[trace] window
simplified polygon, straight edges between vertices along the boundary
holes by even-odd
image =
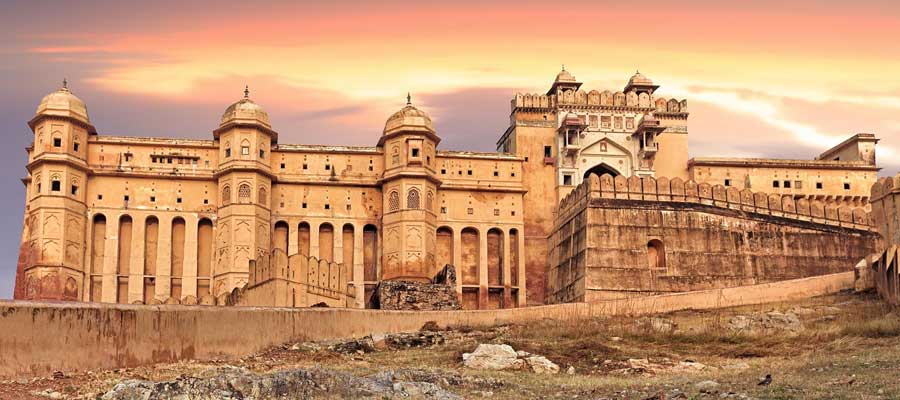
[[[474,209],[472,208],[467,208],[467,214],[469,215],[473,215],[474,213]]]
[[[446,174],[446,169],[441,169],[441,174],[443,174],[441,175]]]
[[[610,116],[601,116],[601,128],[609,128],[610,126]]]
[[[71,184],[71,195],[75,196],[76,194],[77,196],[78,186],[73,184],[72,186]]]
[[[329,164],[325,164],[325,170],[331,170],[331,165]]]
[[[589,125],[591,129],[597,129],[599,126],[599,117],[596,115],[590,115],[589,118]]]
[[[651,268],[661,269],[666,267],[665,250],[663,242],[657,239],[652,239],[654,240],[649,241],[647,246],[648,250],[648,266]]]
[[[500,214],[500,209],[495,209],[493,210],[494,216],[499,216]]]
[[[249,150],[249,146],[242,146],[241,149],[241,154],[244,155],[248,155],[250,154]]]
[[[125,153],[124,156],[124,158],[126,162],[130,162],[132,159],[132,154],[130,153]],[[77,144],[77,142],[75,146],[76,146],[75,150],[77,151]]]
[[[851,184],[847,182],[846,182],[843,184],[844,190],[850,190],[851,186]]]
[[[150,196],[150,202],[154,202],[156,201],[156,197],[154,196]]]
[[[545,158],[549,158],[552,157],[552,146],[544,146],[544,156]]]
[[[281,163],[280,166],[281,169],[285,169],[286,167],[285,163]]]
[[[821,182],[817,182],[816,185],[816,189],[820,190],[823,189],[823,183]]]
[[[800,180],[794,182],[794,187],[797,189],[801,189],[803,188],[802,181],[798,181]]]
[[[243,184],[239,186],[239,202],[242,203],[246,203],[250,202],[251,190],[250,185],[246,184]]]
[[[433,195],[430,191],[426,197],[426,199],[425,208],[430,211],[433,212]]]
[[[308,164],[306,163],[305,163],[302,165],[302,169],[305,170],[309,169],[308,168]]]
[[[729,179],[725,179],[724,186],[729,187],[731,186],[731,180]]]
[[[261,204],[263,204],[267,203],[267,192],[265,188],[261,186],[258,190],[258,197],[257,201]]]
[[[79,150],[79,143],[75,142],[73,145],[73,151],[78,152]]]
[[[61,190],[61,184],[59,180],[55,180],[51,181],[51,191],[53,192],[57,192]]]
[[[419,157],[419,149],[417,148],[412,148],[412,157]]]
[[[304,209],[308,208],[307,207],[307,203],[305,202],[303,202],[301,206]]]
[[[231,193],[230,186],[227,185],[223,187],[222,192],[222,197],[221,202],[225,205],[226,205],[230,204],[231,198]]]
[[[231,150],[230,148],[226,148],[225,151],[225,156],[226,158],[230,158],[231,156]]]
[[[615,117],[614,120],[614,128],[617,129],[622,129],[622,121],[623,123],[622,117]]]
[[[511,177],[515,177],[516,176],[515,172],[511,172]]]
[[[397,211],[399,208],[399,193],[396,191],[392,191],[389,195],[389,211]]]
[[[634,118],[632,117],[627,117],[625,121],[626,123],[625,125],[626,129],[633,129],[634,127]]]
[[[325,204],[324,207],[325,210],[329,210],[330,208],[330,204]]]
[[[564,174],[563,177],[563,185],[568,186],[572,185],[572,175],[570,174]]]
[[[128,202],[130,200],[130,196],[128,195],[124,195],[123,199],[124,199],[125,202]]]
[[[791,188],[791,181],[786,180],[785,182],[784,180],[784,186],[782,187],[787,188]]]
[[[499,171],[495,170],[494,172],[493,170],[493,175],[494,177],[498,177],[499,175]]]
[[[61,138],[53,138],[53,146],[56,147],[61,147]]]
[[[473,172],[472,170],[467,170],[467,175],[470,176],[474,173]]]
[[[442,206],[440,210],[441,214],[446,214],[447,212],[447,208],[448,207]]]
[[[103,195],[102,194],[98,194],[97,199],[97,200],[101,200],[103,199]]]
[[[407,201],[407,209],[419,209],[420,205],[420,200],[419,191],[416,189],[412,189],[408,192]]]
[[[773,182],[773,188],[779,188],[780,186],[780,182],[776,180],[774,181]]]
[[[204,199],[203,202],[204,205],[208,205],[209,204],[209,200],[208,199]]]
[[[368,168],[369,171],[373,171],[373,166],[371,165],[369,165]]]
[[[264,159],[265,157],[265,150],[261,149],[259,151],[259,157],[260,159]]]

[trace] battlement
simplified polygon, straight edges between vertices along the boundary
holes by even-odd
[[[566,221],[585,207],[589,199],[603,199],[669,203],[699,204],[712,207],[827,225],[874,232],[872,214],[861,207],[853,207],[825,202],[818,200],[796,199],[791,195],[771,194],[702,183],[698,184],[691,180],[646,177],[602,176],[591,175],[588,180],[577,187],[561,201],[558,209],[557,222]],[[885,188],[884,179],[880,181],[882,190]]]
[[[248,283],[236,304],[302,307],[323,303],[333,306],[343,307],[350,296],[348,290],[347,272],[344,265],[299,254],[288,256],[282,249],[274,249],[270,262],[261,262],[251,265]]]
[[[517,93],[511,102],[512,112],[518,109],[535,110],[548,110],[562,106],[579,106],[616,109],[632,109],[645,112],[653,111],[664,116],[675,115],[686,115],[688,111],[687,100],[667,99],[663,97],[655,97],[646,93],[639,94],[635,91],[626,92],[616,91],[618,92],[592,90],[588,92],[581,90],[563,92],[559,99],[556,94]]]

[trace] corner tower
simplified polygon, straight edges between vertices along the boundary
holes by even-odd
[[[218,224],[215,242],[215,267],[213,273],[213,295],[221,296],[247,283],[250,268],[259,263],[269,263],[269,244],[272,175],[271,168],[271,149],[277,142],[277,133],[272,129],[268,115],[261,107],[249,98],[249,90],[245,88],[244,97],[227,108],[222,116],[219,127],[213,133],[219,148],[219,162],[216,174],[218,182]]]
[[[62,88],[45,96],[37,108],[35,115],[28,123],[35,136],[29,149],[28,177],[23,180],[26,186],[25,220],[19,257],[15,299],[80,300],[85,298],[84,239],[86,213],[85,190],[87,174],[87,143],[89,135],[96,135],[96,130],[90,122],[85,103],[71,92],[64,79]]]
[[[408,95],[406,106],[392,115],[386,122],[383,134],[378,143],[385,157],[385,170],[382,178],[383,206],[384,212],[382,222],[384,236],[382,280],[404,280],[426,282],[436,273],[435,256],[436,227],[433,203],[440,183],[435,174],[436,156],[436,147],[440,140],[436,134],[429,115],[413,106]]]

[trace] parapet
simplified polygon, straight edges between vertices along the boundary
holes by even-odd
[[[646,93],[639,94],[635,91],[626,92],[618,92],[592,90],[588,92],[578,90],[565,92],[559,99],[556,95],[546,95],[534,93],[517,93],[511,103],[512,109],[551,109],[561,104],[573,105],[626,108],[635,108],[644,111],[655,111],[663,116],[672,115],[686,115],[688,111],[687,100],[667,99],[662,97],[656,98]]]
[[[632,202],[697,204],[742,212],[766,215],[833,226],[869,231],[873,231],[874,223],[871,214],[861,207],[851,207],[817,200],[797,199],[790,195],[772,194],[703,183],[698,184],[692,180],[684,181],[679,178],[627,177],[621,176],[613,177],[607,174],[600,177],[592,174],[587,181],[577,187],[561,201],[557,218],[561,221],[566,220],[582,210],[590,199],[622,200]]]

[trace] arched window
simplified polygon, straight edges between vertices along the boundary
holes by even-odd
[[[647,246],[648,248],[648,264],[650,268],[662,269],[666,268],[666,259],[665,248],[663,242],[657,239],[652,239],[654,240],[649,241]]]
[[[400,202],[399,197],[399,193],[396,191],[392,191],[389,195],[389,211],[395,211],[399,210]]]
[[[223,155],[227,158],[230,158],[231,156],[231,151],[230,142],[226,142],[225,145],[224,150],[225,154]]]
[[[246,184],[241,184],[239,187],[239,202],[242,203],[250,203],[251,189],[250,185],[245,183]]]
[[[230,204],[231,200],[231,189],[229,185],[225,185],[222,190],[222,197],[221,202],[224,206]]]
[[[250,155],[250,143],[246,140],[244,140],[241,144],[241,154],[242,158]]]
[[[428,210],[433,212],[433,196],[432,192],[429,191],[426,197],[425,208]]]
[[[418,209],[420,205],[420,198],[419,191],[414,188],[409,190],[407,197],[407,209]]]
[[[258,191],[258,202],[261,204],[265,204],[267,201],[267,192],[265,188],[266,187],[260,187]]]
[[[394,146],[392,150],[392,165],[396,165],[399,164],[400,157],[399,152],[399,147],[395,146]]]

